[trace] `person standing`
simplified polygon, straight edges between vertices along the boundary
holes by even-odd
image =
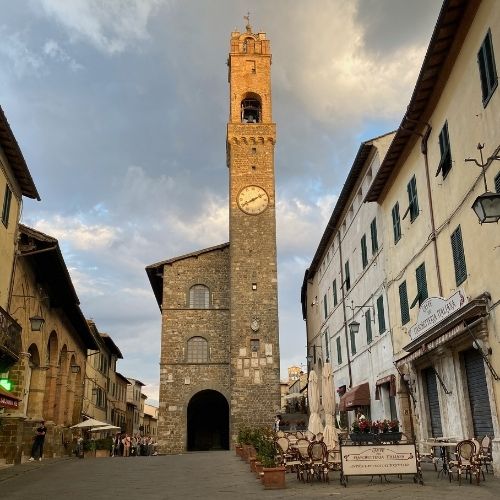
[[[281,421],[281,415],[276,415],[275,420],[274,427],[274,429],[277,433],[280,429]]]
[[[45,437],[47,430],[45,426],[45,421],[41,421],[40,426],[36,429],[36,433],[34,437],[34,441],[32,446],[31,455],[29,461],[34,461],[36,456],[38,455],[38,460],[41,461],[43,454],[43,448]]]
[[[131,439],[127,432],[122,442],[124,446],[124,452],[123,456],[126,457],[130,457]]]

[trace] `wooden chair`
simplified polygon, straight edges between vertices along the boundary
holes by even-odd
[[[449,468],[449,481],[451,482],[453,471],[453,469],[456,469],[459,483],[461,486],[461,479],[463,471],[465,471],[465,476],[469,475],[470,483],[472,483],[472,475],[476,475],[476,484],[479,485],[480,475],[478,460],[476,453],[476,444],[471,440],[465,440],[458,443],[455,451],[456,459],[454,460],[450,460],[448,464]]]
[[[327,464],[328,452],[326,445],[323,441],[314,441],[310,443],[308,450],[309,462],[307,465],[307,480],[315,478],[321,481],[328,482],[328,468]]]
[[[335,442],[333,448],[328,450],[327,463],[328,469],[331,471],[340,471],[342,466],[341,459],[340,448],[338,442]]]
[[[493,468],[492,464],[493,460],[492,455],[492,445],[491,438],[487,435],[483,437],[480,443],[479,455],[481,460],[481,464],[485,467],[487,473],[489,473],[488,467],[491,467],[491,473],[493,473]]]

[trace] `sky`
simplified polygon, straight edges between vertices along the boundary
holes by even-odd
[[[281,376],[286,379],[288,366],[305,364],[306,339],[300,304],[300,286],[361,142],[396,129],[408,104],[441,6],[441,0],[35,0],[0,0],[0,101],[43,201],[24,200],[22,222],[58,239],[85,316],[94,320],[99,331],[109,333],[124,355],[117,368],[125,376],[141,380],[151,401],[158,401],[161,316],[145,271],[147,265],[228,241],[228,172],[225,162],[225,138],[229,107],[226,61],[231,30],[244,31],[247,10],[254,33],[263,30],[271,41],[273,116],[278,128],[275,155]]]

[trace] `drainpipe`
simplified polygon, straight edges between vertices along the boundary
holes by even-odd
[[[426,129],[423,135],[415,131],[402,126],[402,128],[421,137],[421,151],[424,157],[426,180],[427,193],[429,204],[431,227],[431,234],[430,236],[432,243],[437,276],[439,297],[443,297],[443,292],[440,268],[437,246],[433,205],[431,190],[428,161],[427,148],[427,142],[432,129],[431,125],[425,122],[409,119],[405,114],[404,120],[410,123],[425,125]]]
[[[342,296],[342,304],[344,320],[344,328],[346,344],[347,360],[348,365],[349,381],[349,388],[353,387],[352,386],[352,376],[351,363],[349,351],[348,327],[347,324],[347,316],[345,299],[344,276],[344,264],[342,256],[342,248],[341,243],[340,230],[339,229],[338,236],[339,255],[340,263],[341,286]]]

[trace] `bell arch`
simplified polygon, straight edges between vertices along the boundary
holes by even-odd
[[[187,451],[193,451],[222,450],[229,450],[229,405],[225,396],[217,391],[208,389],[199,391],[192,396],[188,404],[187,411]]]

